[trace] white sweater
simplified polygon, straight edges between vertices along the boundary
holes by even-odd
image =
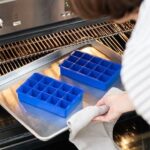
[[[128,93],[131,100],[132,100],[136,110],[138,114],[140,114],[150,125],[150,0],[144,0],[140,8],[139,16],[133,32],[131,37],[127,44],[126,50],[123,57],[121,77],[126,90]]]

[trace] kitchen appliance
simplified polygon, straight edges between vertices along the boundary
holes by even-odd
[[[85,47],[94,47],[97,51],[102,53],[113,60],[119,62],[121,61],[121,56],[125,48],[125,45],[129,38],[132,30],[134,26],[134,22],[130,21],[122,24],[116,24],[109,21],[109,17],[105,17],[95,20],[83,20],[75,16],[70,10],[70,6],[67,0],[0,0],[0,91],[0,98],[1,102],[7,100],[13,106],[12,100],[14,96],[14,88],[11,87],[17,85],[19,81],[36,71],[40,71],[46,68],[45,73],[49,74],[50,67],[53,67],[53,74],[56,78],[58,76],[55,62],[60,58],[64,57],[75,49],[80,49]],[[75,149],[67,140],[68,136],[67,132],[59,134],[54,138],[47,142],[42,142],[37,139],[29,132],[15,119],[2,107],[0,109],[0,149],[38,149],[46,147],[54,147],[60,145],[54,143],[60,143],[64,145],[69,146]],[[149,131],[149,126],[139,117],[133,113],[124,115],[115,127],[114,134],[114,138],[118,144],[124,148],[130,144],[131,147],[143,148],[148,147]],[[126,133],[134,131],[135,137],[138,133],[138,137],[136,141],[129,139]],[[3,94],[3,90],[8,90],[9,94]],[[97,54],[97,53],[94,49],[94,53]]]

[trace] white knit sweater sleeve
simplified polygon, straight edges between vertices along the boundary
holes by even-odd
[[[138,114],[140,114],[150,125],[150,0],[144,0],[140,8],[139,16],[133,32],[131,37],[128,43],[127,44],[126,50],[123,57],[122,67],[121,78],[126,90],[128,93],[131,100],[132,100],[136,110]]]

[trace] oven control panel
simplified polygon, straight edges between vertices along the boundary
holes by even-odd
[[[37,27],[51,24],[55,23],[59,23],[59,22],[71,19],[76,17],[70,10],[70,6],[68,2],[68,0],[0,0],[0,36],[3,35],[10,33],[12,33],[18,31],[29,29]]]

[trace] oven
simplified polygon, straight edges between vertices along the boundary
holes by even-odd
[[[121,57],[125,49],[125,45],[129,38],[136,22],[131,21],[121,24],[116,24],[109,21],[109,17],[105,17],[95,20],[83,20],[77,17],[70,11],[70,7],[67,0],[0,0],[0,99],[1,103],[0,112],[0,149],[12,150],[23,149],[58,149],[67,147],[73,150],[76,149],[68,140],[68,131],[66,130],[60,134],[59,134],[47,142],[43,142],[39,140],[34,136],[14,118],[4,106],[4,102],[14,105],[10,102],[14,95],[14,86],[21,80],[36,71],[44,73],[48,75],[54,74],[52,75],[57,78],[59,75],[57,68],[59,60],[65,57],[74,50],[79,49],[84,51],[88,51],[93,54],[108,58],[121,63]],[[123,114],[116,124],[114,130],[114,141],[124,150],[150,150],[149,141],[150,134],[149,131],[149,125],[140,117],[134,112]],[[8,90],[9,94],[4,92]]]

